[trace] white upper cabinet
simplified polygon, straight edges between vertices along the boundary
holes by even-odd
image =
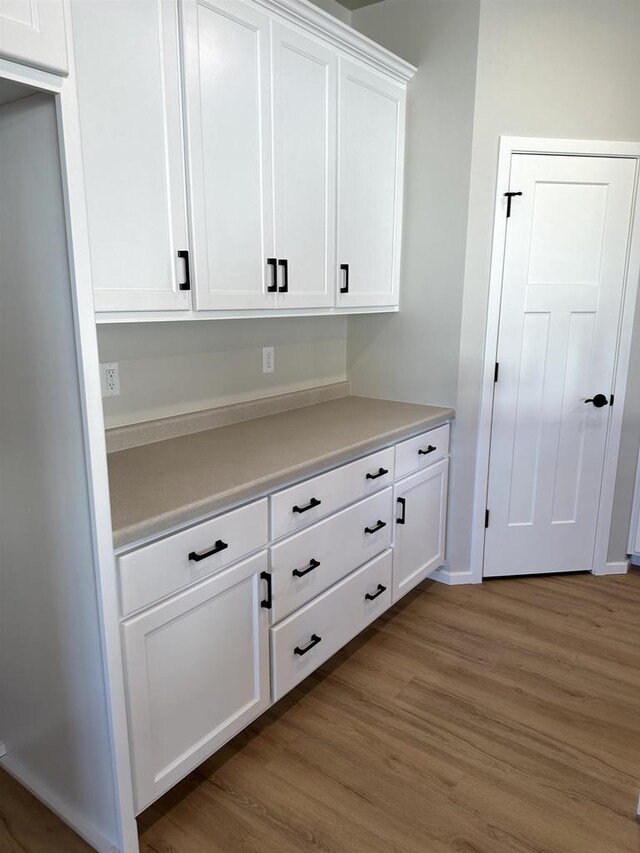
[[[238,0],[184,0],[185,62],[188,140],[190,153],[190,186],[194,259],[195,297],[197,309],[262,309],[275,307],[276,272],[274,254],[270,82],[270,17]]]
[[[190,308],[190,293],[180,288],[186,284],[187,266],[177,253],[188,250],[186,213],[177,4],[161,0],[72,0],[72,16],[92,271],[97,312],[162,311]]]
[[[405,86],[383,77],[346,60],[340,60],[338,183],[338,307],[397,306],[399,299],[400,255],[404,152]]]
[[[63,0],[0,0],[0,57],[62,75],[68,74],[68,61]]]
[[[279,265],[277,305],[283,308],[313,308],[333,305],[335,290],[335,187],[337,100],[337,57],[330,49],[286,26],[272,22],[272,62],[274,134],[276,253]]]

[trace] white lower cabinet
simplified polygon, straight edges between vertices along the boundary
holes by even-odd
[[[142,810],[301,681],[444,562],[448,463],[448,428],[446,424],[369,455],[121,555],[118,561],[123,643],[136,809]]]
[[[447,494],[448,480],[448,458],[398,482],[394,489],[396,508],[393,567],[393,601],[395,602],[422,580],[434,572],[444,562]]]
[[[266,551],[212,576],[208,580],[122,623],[136,805],[138,813],[242,729],[269,705],[268,612],[262,605],[268,590],[262,574],[268,565]]]
[[[272,676],[272,694],[274,702],[280,698],[330,657],[389,607],[391,600],[392,553],[388,550],[331,588],[272,629],[271,634]]]

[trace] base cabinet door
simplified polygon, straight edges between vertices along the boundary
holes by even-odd
[[[215,575],[206,581],[123,623],[123,637],[136,807],[138,813],[259,715],[269,704],[268,610],[261,606],[267,592],[261,574],[267,568],[267,558],[264,552]]]
[[[337,308],[397,306],[399,300],[400,248],[403,178],[405,93],[404,87],[345,60],[340,60],[339,95],[338,202],[338,285]]]
[[[0,0],[0,57],[63,75],[68,74],[68,62],[63,0]]]
[[[446,508],[448,480],[448,458],[424,470],[399,481],[394,488],[396,516],[393,563],[393,601],[395,602],[421,581],[442,565],[445,555]]]

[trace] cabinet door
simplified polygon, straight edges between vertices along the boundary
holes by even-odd
[[[271,141],[270,66],[270,20],[268,16],[238,0],[186,0],[183,6],[184,22],[187,123],[190,157],[190,198],[192,219],[196,305],[198,309],[224,310],[274,308],[276,295],[268,289],[274,285],[275,271],[267,262],[274,253]]]
[[[136,806],[138,813],[255,718],[269,704],[268,618],[261,604],[265,592],[259,573],[267,568],[266,552],[214,575],[206,581],[123,623],[123,635]]]
[[[443,564],[445,556],[446,507],[448,476],[448,458],[397,483],[394,490],[396,506],[396,518],[393,563],[393,576],[394,602]]]
[[[187,250],[185,183],[182,133],[177,9],[174,3],[161,0],[72,0],[72,16],[92,271],[96,311],[127,311],[189,309],[191,295],[179,288],[185,277],[184,261],[177,258],[177,251]]]
[[[337,56],[328,49],[288,27],[274,22],[272,26],[272,37],[275,192],[275,214],[276,254],[281,262],[277,303],[278,308],[326,307],[335,304],[335,191],[337,92]],[[287,264],[285,281],[282,262]]]
[[[338,181],[338,307],[394,306],[398,304],[404,143],[405,86],[385,79],[350,62],[340,59]]]
[[[0,0],[0,56],[15,61],[59,74],[68,75],[68,63],[63,0]]]

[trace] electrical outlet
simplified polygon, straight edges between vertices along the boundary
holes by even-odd
[[[272,373],[275,371],[275,358],[274,347],[263,347],[262,356],[263,354],[263,374]]]
[[[103,398],[120,395],[120,390],[119,367],[118,363],[105,363],[100,365],[101,385]]]

